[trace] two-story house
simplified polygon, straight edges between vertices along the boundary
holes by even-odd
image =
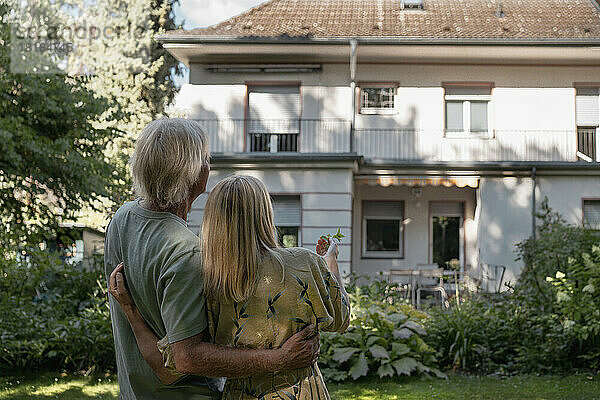
[[[522,266],[515,259],[515,244],[534,233],[534,214],[543,198],[570,223],[600,228],[600,149],[597,132],[600,121],[600,6],[593,0],[271,0],[217,25],[201,29],[170,31],[158,38],[165,48],[190,69],[190,79],[176,98],[176,107],[200,122],[210,137],[212,168],[209,188],[229,173],[251,174],[263,180],[273,195],[276,220],[284,245],[313,247],[320,235],[340,230],[346,236],[341,245],[340,264],[344,271],[365,274],[458,260],[463,271],[481,278],[489,290],[499,284],[495,265],[506,265],[505,281],[515,281]],[[192,229],[199,230],[205,199],[197,200],[189,219]]]

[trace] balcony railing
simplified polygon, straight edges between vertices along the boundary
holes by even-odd
[[[216,153],[263,152],[289,152],[316,153],[345,153],[350,152],[350,121],[337,119],[300,119],[290,120],[272,119],[268,120],[234,119],[223,120],[211,119],[196,120],[206,131],[209,136],[211,152]]]
[[[498,130],[487,135],[475,134],[471,135],[465,134],[458,136],[446,136],[442,130],[386,130],[370,129],[368,130],[357,130],[355,134],[356,148],[358,153],[369,157],[385,159],[406,160],[450,161],[576,161],[576,132],[571,130],[559,131],[546,130],[542,131],[526,130],[521,131],[505,130]]]
[[[245,125],[248,136],[250,152],[298,152],[298,140],[300,129],[300,120],[246,120]]]
[[[386,129],[355,129],[354,134],[354,149],[357,154],[369,158],[396,160],[459,161],[577,161],[578,131],[572,130],[496,130],[487,135],[469,134],[446,136],[442,130]],[[346,153],[351,151],[351,121],[337,119],[259,120],[229,119],[231,120],[196,120],[203,126],[210,138],[211,153],[270,152],[330,153]]]

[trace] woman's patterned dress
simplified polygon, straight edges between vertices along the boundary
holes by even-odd
[[[312,251],[302,248],[273,249],[281,258],[282,264],[271,255],[264,256],[259,264],[259,280],[255,293],[244,304],[207,301],[209,330],[214,343],[226,346],[261,349],[278,348],[292,335],[311,323],[315,324],[319,331],[345,331],[349,322],[349,301],[343,296],[336,278],[331,275],[323,258]],[[307,399],[326,400],[330,398],[318,366],[315,364],[309,368],[289,370],[237,379],[228,379],[223,392],[223,399],[280,399],[293,400]],[[165,337],[158,345],[164,353],[167,366],[174,367]]]

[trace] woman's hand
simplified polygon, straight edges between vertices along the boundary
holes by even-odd
[[[121,306],[124,310],[135,309],[135,304],[129,293],[125,284],[125,279],[123,273],[124,269],[124,265],[122,262],[114,269],[109,278],[109,292]]]
[[[326,258],[333,258],[337,260],[339,252],[339,250],[337,244],[337,243],[330,241],[329,247],[325,255],[323,256]]]

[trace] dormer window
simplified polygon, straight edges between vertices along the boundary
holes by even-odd
[[[406,10],[404,9],[415,10],[420,10],[424,9],[423,2],[423,0],[401,0],[401,9]]]
[[[395,98],[397,90],[397,84],[393,83],[360,83],[360,114],[392,114],[396,112],[395,102]]]

